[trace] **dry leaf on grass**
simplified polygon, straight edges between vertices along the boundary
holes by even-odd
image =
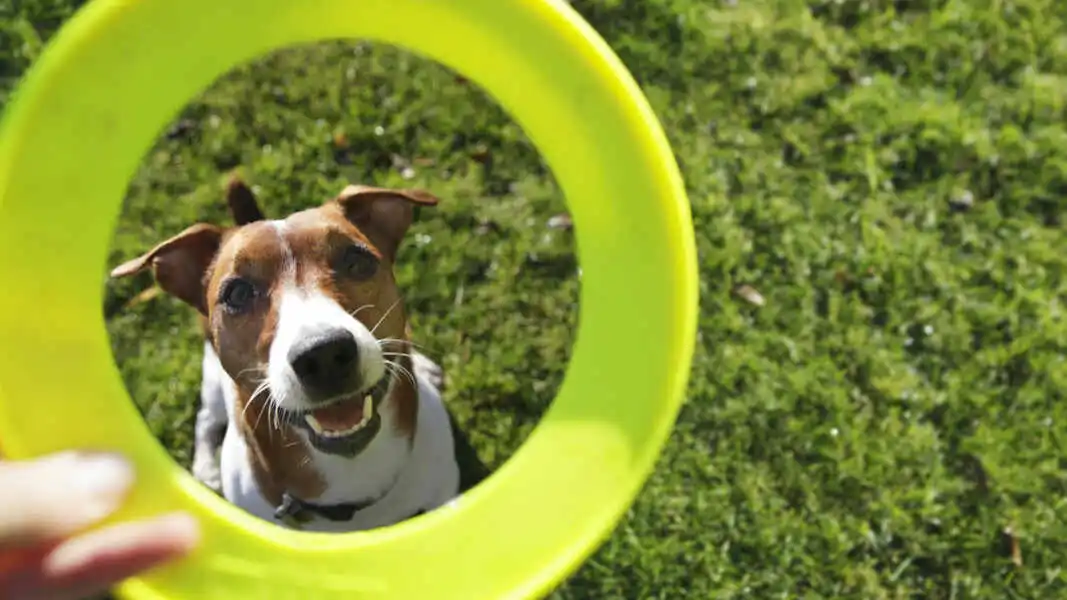
[[[765,305],[765,300],[761,293],[751,285],[745,284],[738,287],[734,291],[735,294],[749,303],[753,305],[761,307]]]
[[[1010,525],[1005,527],[1002,531],[1003,538],[1013,564],[1017,567],[1023,567],[1023,562],[1020,541],[1016,535],[1013,527]]]

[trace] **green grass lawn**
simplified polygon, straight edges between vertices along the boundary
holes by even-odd
[[[1067,265],[1067,4],[1053,0],[898,1],[575,0],[574,6],[598,29],[634,73],[666,128],[684,173],[696,224],[701,270],[700,334],[686,406],[652,479],[612,537],[554,596],[559,599],[792,598],[1067,598],[1067,446],[1065,280]],[[400,277],[418,341],[447,368],[448,400],[485,460],[497,467],[518,447],[550,403],[565,370],[580,294],[571,233],[551,219],[565,210],[559,190],[524,134],[484,93],[431,62],[390,48],[336,43],[289,50],[236,70],[189,104],[145,158],[131,185],[114,245],[113,265],[198,220],[225,220],[220,182],[234,168],[248,174],[272,216],[317,203],[349,181],[427,187],[444,200],[438,209],[423,211],[404,248]],[[154,431],[178,461],[188,464],[199,375],[200,340],[193,313],[169,297],[138,295],[152,285],[145,277],[110,285],[105,311],[114,351],[130,392]],[[24,0],[0,6],[3,96],[78,1]]]

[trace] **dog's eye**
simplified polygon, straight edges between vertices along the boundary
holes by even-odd
[[[251,283],[242,279],[232,279],[225,284],[220,295],[220,300],[228,310],[235,312],[242,312],[250,306],[255,295],[255,290]]]
[[[353,245],[346,248],[340,258],[338,266],[338,272],[358,280],[365,280],[370,278],[376,273],[378,265],[378,259],[367,249],[358,245]]]

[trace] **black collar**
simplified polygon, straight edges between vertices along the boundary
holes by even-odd
[[[275,519],[297,525],[307,523],[315,516],[319,516],[328,520],[338,522],[344,522],[352,520],[356,513],[375,504],[381,497],[368,499],[360,501],[328,505],[319,505],[299,499],[288,492],[284,492],[282,498],[282,504],[275,509],[274,515]]]
[[[343,522],[350,521],[356,513],[375,504],[380,498],[353,503],[345,503],[333,505],[318,505],[301,500],[286,492],[283,495],[282,505],[275,509],[274,515],[276,519],[298,528],[309,521],[316,515],[337,522]],[[407,518],[409,519],[424,514],[425,509],[420,509]]]

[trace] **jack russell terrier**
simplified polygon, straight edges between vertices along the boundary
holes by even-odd
[[[236,177],[228,185],[227,200],[235,227],[198,223],[111,271],[111,277],[129,276],[151,268],[160,288],[199,311],[205,335],[201,404],[197,416],[192,472],[196,478],[234,504],[260,518],[311,531],[356,531],[391,525],[447,504],[489,474],[441,401],[442,369],[412,347],[405,311],[392,267],[416,206],[436,206],[438,199],[426,192],[349,185],[335,198],[281,220],[266,220],[251,190]]]

